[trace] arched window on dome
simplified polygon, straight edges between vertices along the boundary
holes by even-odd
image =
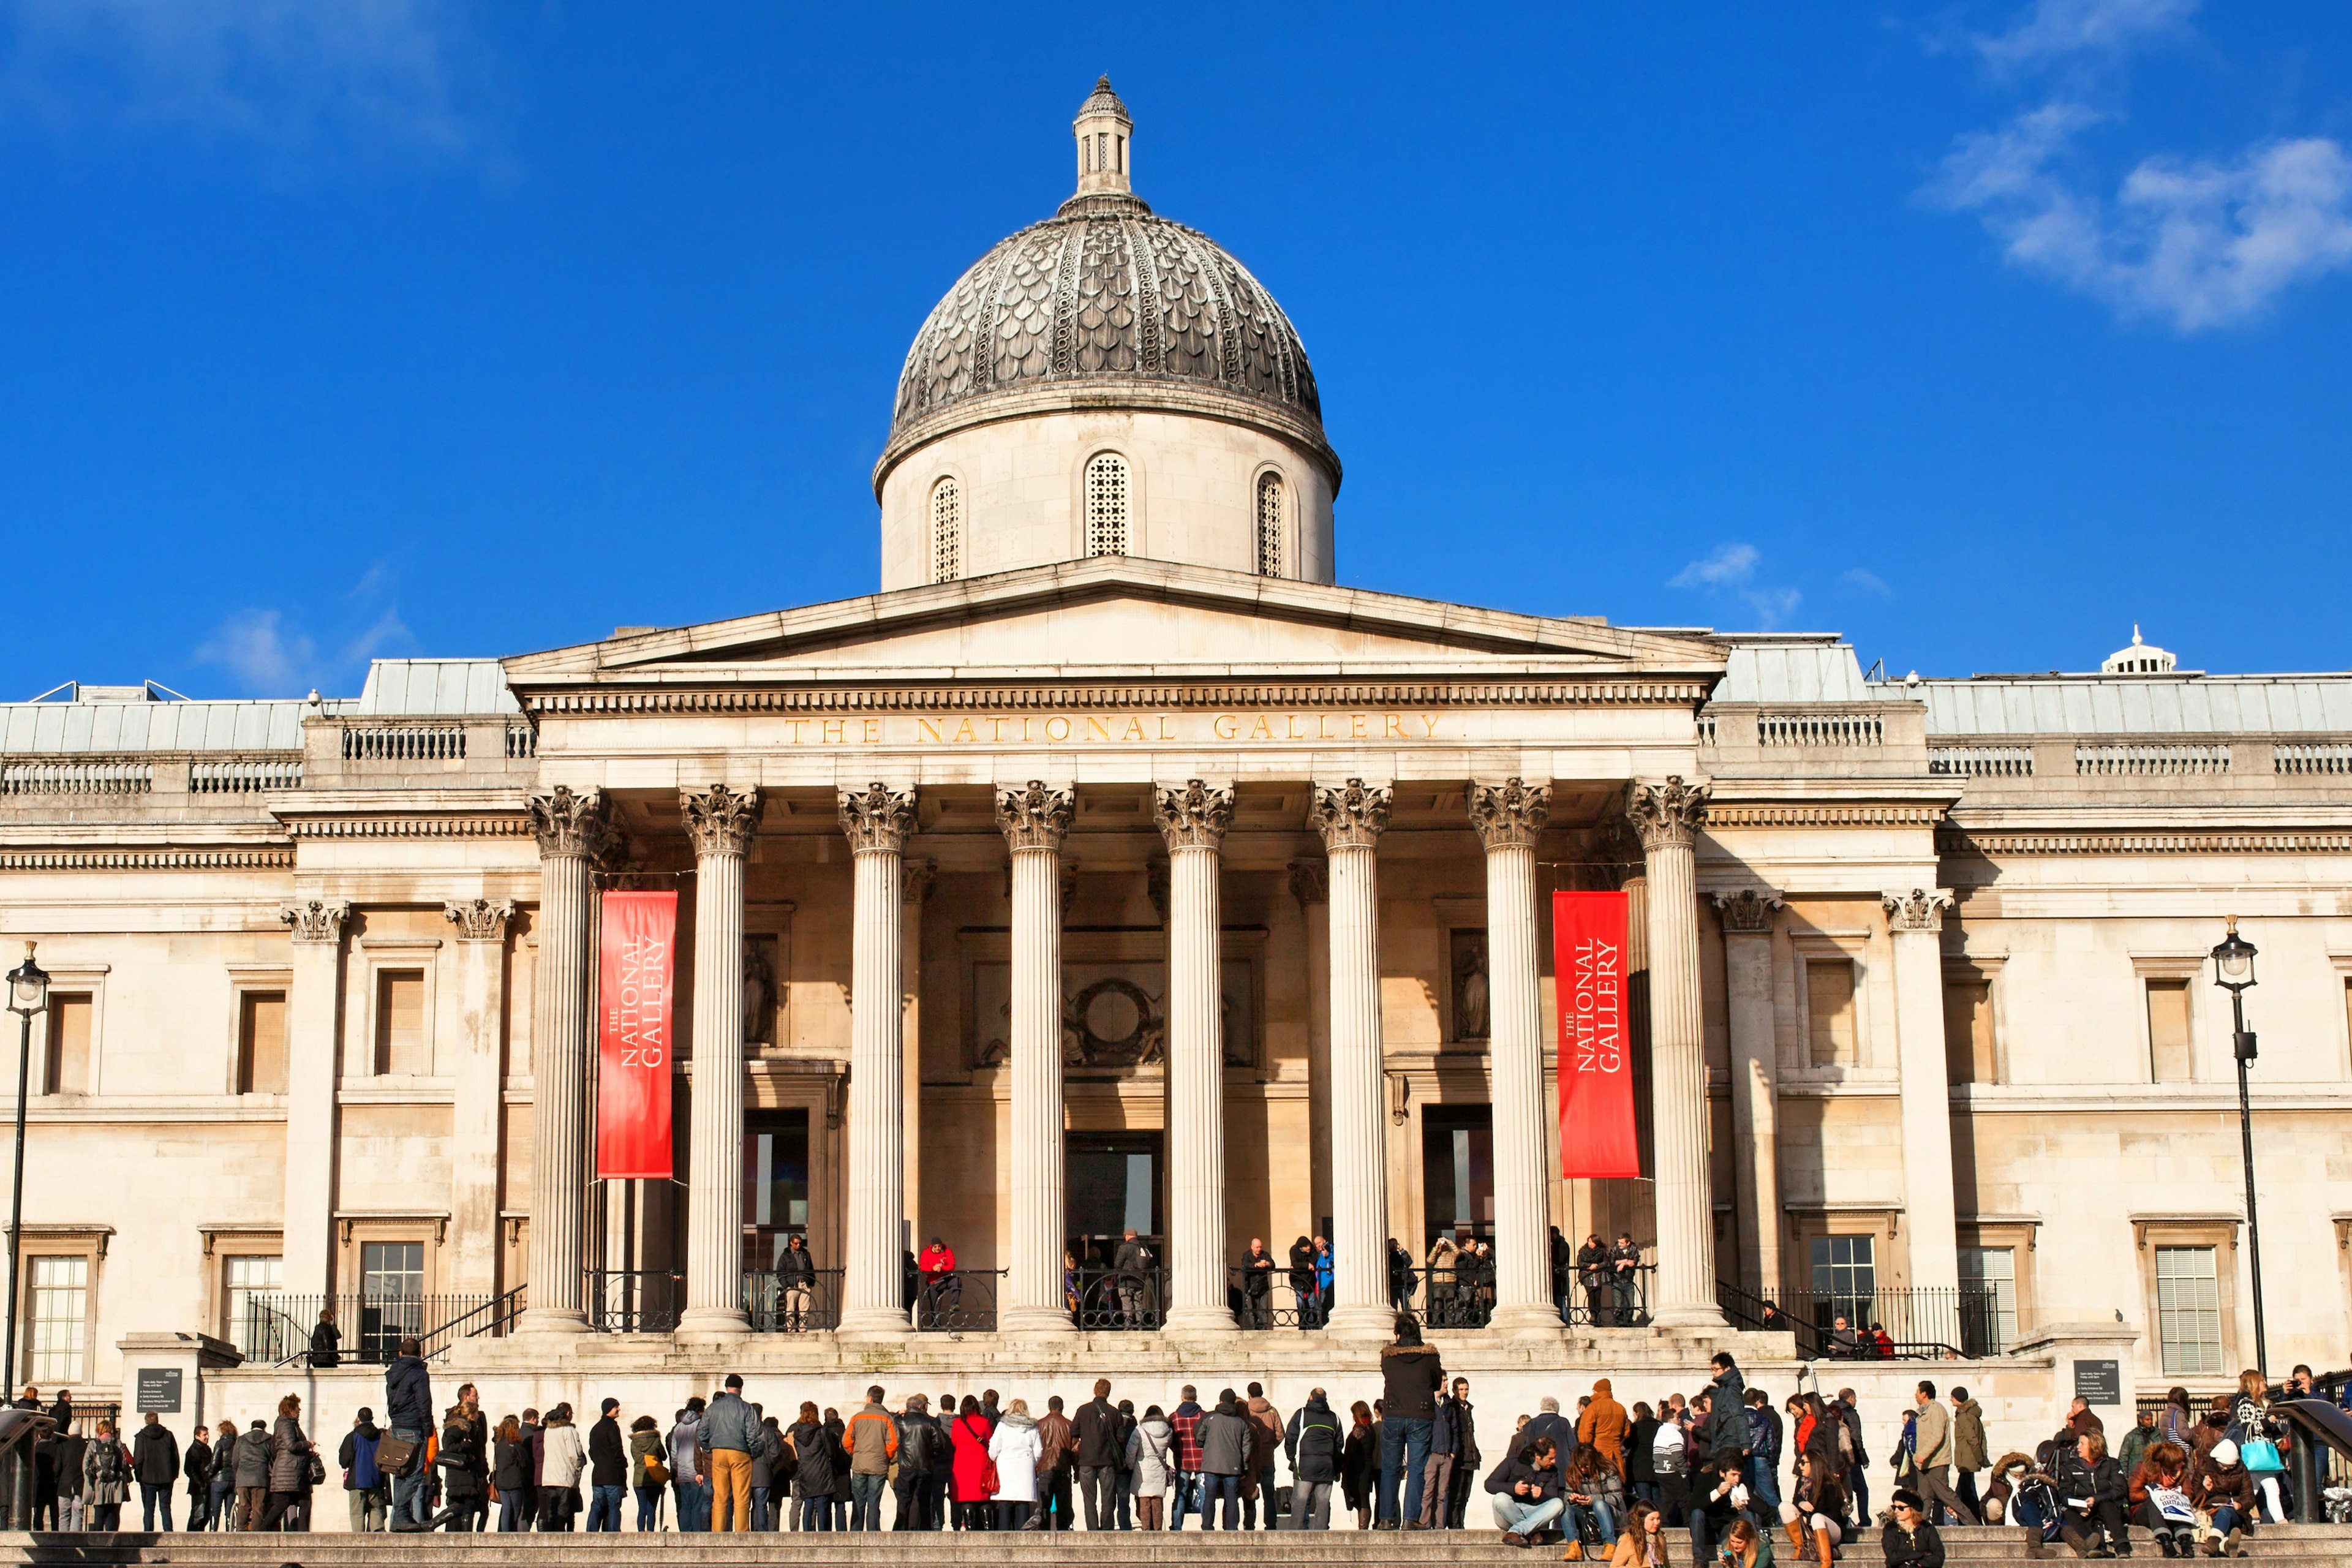
[[[958,580],[962,574],[962,510],[960,487],[954,476],[941,477],[932,489],[930,529],[933,562],[931,582],[945,583]]]
[[[1283,550],[1285,516],[1285,487],[1281,476],[1271,471],[1260,474],[1256,486],[1256,572],[1263,576],[1280,577],[1284,575]]]
[[[1130,494],[1129,466],[1119,454],[1105,452],[1089,459],[1085,471],[1086,552],[1088,556],[1124,555],[1129,552]]]

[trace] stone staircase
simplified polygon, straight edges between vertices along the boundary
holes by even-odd
[[[845,1534],[391,1535],[215,1533],[55,1535],[0,1533],[0,1564],[73,1565],[85,1568],[169,1563],[189,1568],[368,1568],[413,1563],[460,1568],[755,1568],[789,1561],[799,1568],[877,1568],[886,1563],[928,1568],[1016,1568],[1045,1563],[1108,1568],[1212,1568],[1273,1563],[1286,1568],[1414,1568],[1425,1564],[1496,1565],[1558,1562],[1558,1548],[1521,1551],[1505,1546],[1495,1531],[1399,1533],[1343,1531],[1319,1534],[1213,1532]],[[2265,1527],[2246,1555],[2284,1568],[2342,1568],[2352,1563],[2352,1525]],[[1953,1529],[1943,1533],[1952,1568],[1985,1568],[2027,1561],[2022,1532],[2008,1529]],[[1839,1561],[1850,1568],[1878,1568],[1883,1560],[1874,1535],[1847,1548]],[[1685,1531],[1668,1533],[1677,1568],[1713,1568],[1691,1563]],[[2137,1562],[2162,1562],[2145,1532],[2135,1531]]]

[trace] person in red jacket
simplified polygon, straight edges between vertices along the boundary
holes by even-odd
[[[966,1394],[948,1429],[953,1453],[952,1472],[954,1491],[962,1530],[988,1529],[992,1489],[987,1484],[994,1470],[988,1448],[995,1426],[974,1396]]]
[[[925,1317],[936,1318],[960,1306],[961,1282],[956,1277],[956,1256],[940,1236],[934,1236],[918,1259],[918,1269],[923,1279],[917,1324],[921,1327]]]

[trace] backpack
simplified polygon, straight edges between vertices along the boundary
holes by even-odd
[[[1685,1455],[1684,1436],[1676,1426],[1669,1424],[1661,1426],[1659,1436],[1667,1441],[1654,1441],[1652,1453],[1653,1471],[1659,1477],[1678,1477],[1684,1473]]]
[[[1857,1462],[1856,1447],[1851,1427],[1842,1419],[1837,1420],[1837,1450],[1841,1462],[1850,1468]]]

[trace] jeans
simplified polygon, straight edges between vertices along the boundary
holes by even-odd
[[[1747,1460],[1748,1488],[1757,1499],[1777,1510],[1781,1500],[1777,1483],[1776,1467],[1769,1458],[1757,1454]]]
[[[387,1500],[383,1489],[379,1486],[375,1488],[352,1489],[346,1494],[352,1531],[356,1532],[380,1532],[385,1529]]]
[[[851,1495],[851,1511],[848,1530],[859,1531],[877,1531],[880,1528],[880,1498],[887,1479],[882,1474],[853,1474],[850,1479]]]
[[[391,1520],[392,1524],[421,1527],[428,1523],[430,1519],[426,1478],[421,1452],[411,1461],[410,1473],[394,1479]],[[391,1432],[394,1437],[421,1447],[425,1434],[417,1429],[394,1427]]]
[[[651,1532],[658,1530],[664,1489],[658,1485],[646,1485],[635,1488],[637,1505],[636,1528],[639,1532]]]
[[[802,1495],[798,1499],[793,1528],[800,1531],[830,1531],[832,1528],[830,1500],[829,1494]]]
[[[1042,1528],[1050,1531],[1066,1531],[1073,1528],[1071,1490],[1072,1467],[1064,1464],[1050,1471],[1040,1474],[1037,1479],[1039,1497],[1037,1506],[1042,1521]]]
[[[234,1528],[236,1523],[234,1501],[236,1490],[232,1473],[215,1474],[210,1487],[210,1508],[207,1519],[208,1529],[225,1531]],[[377,1496],[381,1500],[384,1493],[379,1486]],[[380,1530],[383,1527],[380,1521],[376,1527]]]
[[[1403,1479],[1402,1518],[1419,1519],[1432,1423],[1429,1418],[1389,1417],[1381,1426],[1382,1454],[1377,1515],[1379,1521],[1393,1527],[1400,1519],[1399,1479]]]
[[[592,1486],[586,1523],[583,1529],[588,1532],[619,1532],[621,1528],[622,1500],[625,1488],[617,1485]]]
[[[1202,1515],[1203,1530],[1213,1527],[1202,1498],[1201,1488],[1202,1479],[1199,1472],[1181,1472],[1177,1474],[1169,1530],[1181,1531],[1188,1508]]]
[[[2213,1510],[2210,1519],[2215,1536],[2224,1538],[2234,1530],[2252,1534],[2254,1527],[2252,1520],[2242,1516],[2234,1507],[2223,1506]]]
[[[993,1503],[994,1528],[1001,1531],[1027,1529],[1034,1505],[1027,1501],[1017,1500],[998,1500]]]
[[[1223,1475],[1204,1473],[1201,1479],[1203,1489],[1199,1508],[1204,1530],[1221,1528],[1230,1532],[1240,1528],[1240,1492],[1242,1478],[1236,1475]],[[1216,1510],[1222,1500],[1222,1525],[1218,1521]]]
[[[503,1533],[521,1532],[529,1529],[535,1515],[535,1506],[522,1492],[510,1489],[501,1493],[497,1531]]]
[[[1562,1500],[1556,1498],[1538,1503],[1530,1503],[1513,1496],[1495,1494],[1492,1506],[1497,1528],[1526,1539],[1550,1527],[1562,1512]]]
[[[142,1530],[154,1531],[156,1512],[160,1503],[163,1520],[162,1529],[167,1532],[173,1531],[171,1484],[154,1485],[142,1482],[140,1486],[142,1508]]]
[[[1589,1520],[1595,1525],[1601,1542],[1612,1545],[1617,1538],[1616,1521],[1608,1504],[1597,1498],[1588,1505],[1567,1501],[1564,1510],[1568,1521],[1564,1528],[1572,1538],[1582,1540],[1582,1524]]]
[[[1295,1482],[1292,1510],[1288,1528],[1295,1531],[1308,1530],[1326,1531],[1329,1529],[1330,1501],[1333,1490],[1332,1482]]]
[[[1845,1521],[1851,1524],[1856,1521],[1867,1522],[1870,1519],[1869,1496],[1866,1467],[1858,1464],[1850,1468],[1847,1478],[1847,1488],[1853,1521]]]
[[[90,1517],[89,1530],[99,1532],[114,1532],[120,1530],[121,1503],[111,1504],[90,1504],[89,1510]],[[265,1523],[265,1528],[276,1529],[275,1521]],[[294,1494],[274,1494],[279,1498],[289,1498]],[[266,1510],[264,1520],[269,1519]]]
[[[903,1471],[892,1484],[896,1510],[893,1531],[926,1531],[931,1528],[928,1508],[929,1489],[928,1477],[908,1475]]]
[[[710,1489],[707,1479],[688,1480],[679,1479],[673,1482],[677,1527],[680,1532],[702,1532],[709,1530]]]

